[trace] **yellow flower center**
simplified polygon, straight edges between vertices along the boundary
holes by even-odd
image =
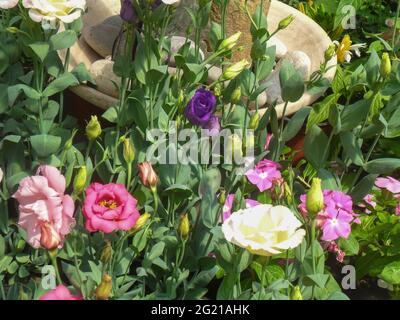
[[[346,60],[346,56],[347,54],[350,50],[352,42],[350,37],[349,35],[345,35],[336,51],[337,57],[339,62],[342,63]]]
[[[99,205],[106,208],[110,209],[114,209],[118,207],[117,203],[113,200],[103,200],[101,201],[100,201]]]

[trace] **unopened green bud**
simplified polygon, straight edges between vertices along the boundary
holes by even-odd
[[[223,51],[231,50],[237,43],[241,35],[241,33],[240,31],[225,39],[223,40],[219,46],[218,50]]]
[[[220,205],[224,205],[226,201],[226,191],[224,190],[223,189],[220,193],[219,198],[218,200]]]
[[[84,189],[86,185],[87,177],[87,170],[86,166],[81,166],[76,176],[75,175],[74,183],[73,185],[75,194],[80,194]]]
[[[321,179],[317,178],[313,178],[311,187],[307,194],[306,205],[307,210],[309,214],[314,216],[324,208],[324,201],[323,192],[321,186]]]
[[[112,245],[110,240],[105,240],[105,246],[104,246],[100,257],[100,261],[104,264],[106,264],[111,261],[112,256],[113,252]]]
[[[231,157],[236,160],[240,159],[243,155],[242,147],[242,140],[238,134],[232,134],[227,137],[226,146],[225,151],[226,149],[226,156]]]
[[[186,215],[185,213],[183,216],[182,214],[180,221],[178,229],[179,233],[180,234],[182,238],[187,238],[188,234],[189,235],[190,228],[190,224],[187,213]]]
[[[178,105],[180,105],[184,103],[185,99],[185,95],[183,90],[181,89],[179,93],[179,95],[177,101]]]
[[[280,21],[278,27],[279,30],[285,29],[286,28],[292,23],[295,18],[293,15],[290,15]]]
[[[230,80],[231,80],[238,76],[245,68],[249,66],[249,62],[245,59],[242,60],[232,65],[225,69],[220,78],[221,81]]]
[[[14,34],[19,32],[19,29],[15,27],[9,27],[5,30],[7,30],[7,32],[12,33]]]
[[[112,289],[112,279],[108,274],[104,274],[102,278],[102,280],[98,287],[97,287],[95,291],[95,295],[96,299],[101,300],[108,300],[108,299],[110,296]]]
[[[139,230],[143,228],[146,224],[147,222],[151,217],[150,213],[147,213],[147,212],[140,216],[135,225],[133,228],[135,230]]]
[[[331,44],[327,49],[325,52],[325,61],[330,61],[334,56],[336,52],[336,46],[333,44]]]
[[[97,116],[91,116],[91,120],[89,122],[86,127],[86,134],[89,140],[94,140],[101,135],[102,131],[101,126],[97,118]]]
[[[240,86],[236,88],[232,93],[231,97],[231,101],[233,104],[237,104],[240,101],[241,97],[241,88]]]
[[[392,67],[391,65],[391,61],[388,53],[386,52],[382,54],[382,59],[380,67],[380,73],[383,78],[385,78],[389,76],[391,72]]]
[[[250,119],[249,125],[249,129],[256,130],[258,127],[260,120],[260,114],[257,112],[255,112]]]
[[[301,290],[299,286],[295,286],[293,289],[291,296],[291,300],[303,300],[302,293],[301,295]]]
[[[135,150],[132,142],[130,138],[126,138],[123,143],[123,154],[125,161],[129,164],[130,164],[134,161],[135,157]]]
[[[220,83],[216,83],[214,87],[213,88],[213,92],[216,97],[217,97],[221,96],[222,92],[222,87]]]

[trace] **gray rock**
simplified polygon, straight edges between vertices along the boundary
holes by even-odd
[[[90,68],[90,72],[97,85],[97,90],[103,93],[111,96],[118,99],[119,94],[118,87],[116,87],[120,85],[120,79],[114,74],[113,69],[114,62],[108,59],[102,59],[94,62]]]
[[[278,60],[280,59],[287,54],[288,50],[285,44],[275,36],[273,36],[268,40],[267,45],[268,48],[275,46],[276,48],[276,57]]]

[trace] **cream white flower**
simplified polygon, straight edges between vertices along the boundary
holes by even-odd
[[[254,254],[265,256],[270,256],[279,254],[286,250],[297,247],[302,241],[305,235],[305,229],[300,229],[301,223],[290,210],[289,208],[282,206],[262,205],[234,212],[222,225],[222,230],[226,240],[246,249]]]
[[[162,1],[164,4],[169,5],[179,4],[180,0],[162,0]]]
[[[23,0],[23,6],[29,10],[29,15],[32,20],[36,22],[54,22],[59,20],[65,23],[70,23],[79,18],[86,5],[86,0]]]
[[[0,169],[0,183],[2,181],[3,177],[3,172],[1,168]]]
[[[19,0],[0,0],[0,8],[3,9],[9,9],[15,7],[18,3]]]

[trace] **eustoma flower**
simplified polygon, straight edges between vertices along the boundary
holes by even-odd
[[[197,90],[187,106],[184,113],[186,117],[192,124],[200,126],[205,129],[217,129],[217,122],[219,126],[218,120],[214,114],[216,106],[217,101],[215,95],[210,91],[204,88],[201,88]]]
[[[375,184],[377,187],[385,189],[389,191],[394,194],[400,193],[400,181],[392,177],[388,176],[389,177],[383,178],[381,177],[376,179]]]
[[[323,190],[324,202],[324,207],[317,215],[317,226],[322,229],[323,233],[321,239],[325,241],[332,241],[337,239],[340,237],[347,238],[351,231],[351,222],[360,223],[360,222],[353,210],[353,203],[351,197],[344,193],[339,191],[329,190]],[[307,196],[303,194],[300,198],[301,202],[299,208],[303,215],[307,215],[308,213],[306,207]]]
[[[74,213],[74,203],[72,199],[69,195],[64,195],[65,189],[65,178],[55,167],[49,166],[40,166],[36,175],[24,178],[20,182],[18,190],[13,196],[19,203],[19,225],[27,231],[27,241],[35,248],[43,247],[49,250],[62,247],[66,235],[70,233],[75,224]]]
[[[235,212],[223,223],[222,228],[226,240],[246,249],[254,254],[265,256],[270,256],[282,253],[283,251],[297,247],[302,241],[305,235],[305,229],[300,229],[301,223],[289,209],[283,206],[257,205],[257,206]]]
[[[0,0],[0,8],[3,9],[9,9],[15,7],[18,3],[19,0]]]
[[[70,23],[77,19],[81,16],[82,12],[85,8],[86,4],[86,0],[23,0],[22,3],[25,8],[29,9],[29,15],[32,20],[36,22],[43,22],[41,21],[53,22],[59,20],[65,23]]]
[[[229,194],[226,199],[225,203],[223,207],[222,217],[223,221],[224,221],[230,217],[232,213],[232,209],[234,202],[235,195],[233,194]],[[245,199],[245,202],[246,208],[250,208],[256,206],[260,204],[258,201],[251,199]]]
[[[281,180],[280,165],[274,161],[268,160],[261,160],[254,169],[248,170],[245,174],[249,181],[254,185],[256,185],[260,192],[270,189],[278,182]]]
[[[68,288],[63,285],[58,285],[56,288],[48,292],[40,297],[39,300],[83,300],[83,299],[82,295],[72,295]]]
[[[83,213],[86,219],[86,229],[91,232],[100,231],[106,233],[110,233],[116,230],[129,230],[134,227],[140,215],[136,207],[137,201],[134,197],[132,197],[123,185],[110,183],[110,184],[103,185],[98,183],[93,183],[86,191],[86,196],[83,208]]]

